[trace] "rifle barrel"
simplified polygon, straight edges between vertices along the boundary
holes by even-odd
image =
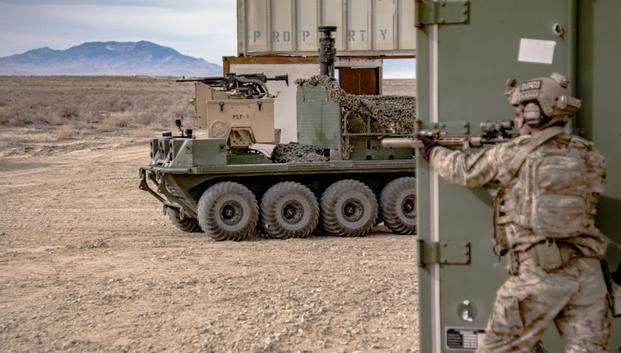
[[[421,141],[415,138],[408,138],[402,137],[404,138],[385,138],[381,140],[382,147],[387,148],[421,148],[423,145]]]
[[[437,145],[451,147],[449,146],[458,147],[463,146],[467,143],[470,147],[480,147],[484,144],[489,143],[496,143],[507,142],[503,140],[489,140],[483,141],[481,137],[477,136],[443,136],[433,140]],[[421,148],[425,145],[420,140],[414,137],[412,138],[400,137],[402,138],[385,138],[380,141],[383,148]]]

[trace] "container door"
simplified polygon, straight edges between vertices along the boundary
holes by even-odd
[[[339,74],[339,81],[340,85],[347,93],[361,95],[379,95],[380,91],[379,68],[362,68],[340,67],[338,68]]]
[[[621,11],[621,0],[605,0],[591,1],[579,1],[577,80],[578,97],[583,98],[583,105],[577,116],[576,128],[589,139],[594,141],[606,160],[607,166],[607,184],[605,192],[598,205],[597,224],[600,229],[610,240],[606,257],[611,269],[621,271],[621,222],[620,217],[621,211],[621,105],[619,98],[619,85],[621,81],[621,40],[621,22],[617,19]],[[610,352],[621,352],[621,317],[612,322],[610,346]]]
[[[562,73],[572,81],[571,88],[576,89],[576,58],[578,2],[569,0],[507,0],[433,1],[421,0],[417,2],[417,47],[418,115],[426,127],[442,126],[450,133],[462,133],[469,128],[476,135],[480,121],[512,119],[514,111],[503,95],[506,80],[513,77],[519,81],[556,72]],[[497,289],[507,276],[505,261],[500,262],[491,250],[492,222],[491,199],[484,190],[474,190],[448,184],[427,168],[427,163],[419,159],[417,163],[419,238],[420,351],[433,353],[475,350],[483,334]],[[544,348],[549,352],[563,352],[559,337],[554,329],[549,329],[544,339]],[[607,61],[618,62],[618,53]]]

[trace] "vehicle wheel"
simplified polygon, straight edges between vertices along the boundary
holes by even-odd
[[[304,238],[311,234],[316,227],[319,219],[319,205],[312,191],[304,185],[294,182],[282,182],[270,187],[261,199],[261,223],[268,237],[277,239],[298,238]]]
[[[181,218],[179,210],[171,207],[166,207],[167,214],[172,223],[179,229],[185,232],[200,232],[201,230],[200,226],[195,218],[190,217],[186,216],[182,219]]]
[[[332,235],[353,237],[362,236],[369,232],[374,225],[378,215],[378,207],[376,198],[372,190],[365,184],[355,180],[348,179],[333,183],[324,192],[321,199],[321,212],[323,228]]]
[[[197,213],[198,215],[198,222],[205,233],[215,240],[233,240],[237,241],[246,239],[250,233],[254,231],[258,221],[258,205],[255,196],[249,189],[242,185],[234,182],[222,182],[212,186],[205,191],[199,200]]]
[[[392,181],[385,186],[381,193],[380,202],[385,225],[396,234],[416,234],[417,221],[416,216],[416,179],[413,177],[401,177]]]

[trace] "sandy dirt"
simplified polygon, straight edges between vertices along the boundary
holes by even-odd
[[[415,252],[416,238],[376,232],[364,238],[341,238],[321,236],[282,241],[257,238],[242,242],[215,242],[200,234],[187,234],[176,229],[162,213],[159,203],[150,195],[138,189],[138,167],[148,162],[147,138],[125,130],[117,135],[91,135],[60,142],[46,136],[45,129],[2,127],[0,131],[0,336],[0,352],[41,352],[56,351],[79,352],[148,352],[155,351],[182,352],[414,352],[418,350],[417,299]]]

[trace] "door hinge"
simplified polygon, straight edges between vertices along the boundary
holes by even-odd
[[[470,242],[456,241],[450,241],[430,242],[418,239],[417,256],[417,263],[419,267],[423,267],[429,264],[452,265],[465,265],[470,264],[471,257],[470,254]]]
[[[437,24],[460,24],[467,23],[469,20],[470,0],[416,0],[415,5],[415,26],[419,28],[426,25]]]

